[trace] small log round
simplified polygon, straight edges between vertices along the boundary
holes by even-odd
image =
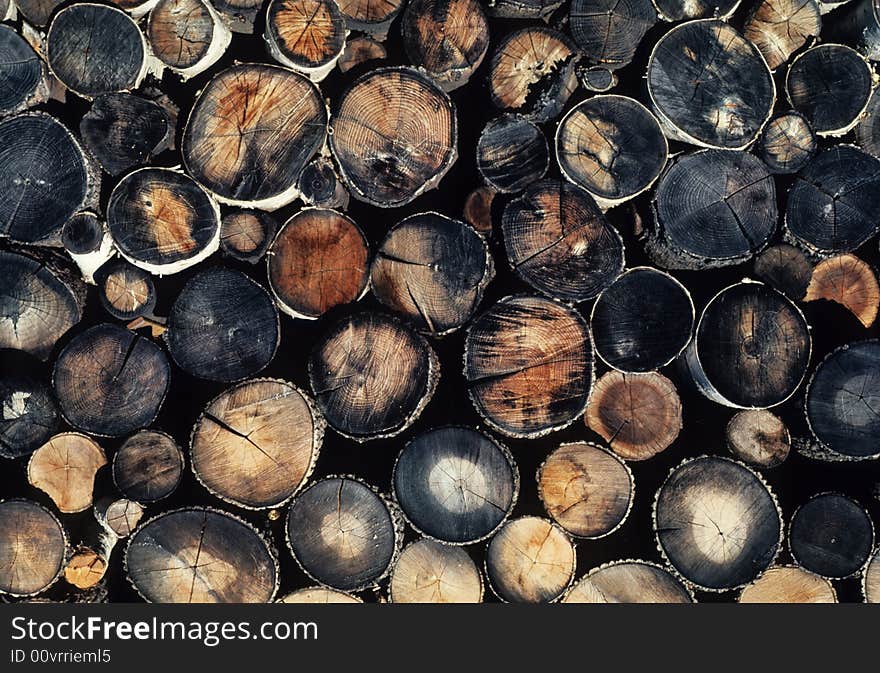
[[[220,216],[218,207],[205,190],[189,177],[176,170],[161,168],[143,168],[130,173],[118,183],[111,194],[107,208],[107,224],[119,252],[133,264],[152,273],[161,275],[179,272],[207,258],[219,247]]]
[[[865,569],[862,584],[863,595],[866,603],[880,603],[880,546],[873,554]]]
[[[48,495],[61,513],[74,513],[83,511],[92,505],[95,475],[107,462],[106,455],[98,443],[81,433],[62,433],[54,436],[31,455],[27,468],[28,482]]]
[[[875,88],[875,94],[872,94],[865,112],[860,118],[858,123],[854,128],[854,133],[856,144],[864,151],[875,157],[880,157],[880,114],[878,114],[878,108],[880,108],[880,94],[877,94]]]
[[[329,157],[323,156],[318,156],[305,167],[299,177],[300,198],[307,204],[319,207],[344,209],[348,206],[349,198],[348,192],[337,175],[335,165]]]
[[[380,41],[384,40],[386,36],[391,23],[401,11],[404,5],[404,0],[383,0],[383,2],[375,2],[371,0],[337,0],[339,7],[345,18],[346,24],[350,29],[364,32]]]
[[[876,375],[880,364],[880,342],[872,340],[852,343],[833,351],[820,363],[807,387],[806,402],[806,417],[812,433],[821,444],[839,456],[851,459],[877,458],[880,454],[880,446],[877,441],[880,436],[880,378]]]
[[[308,366],[310,383],[318,405],[329,424],[338,432],[357,441],[393,436],[400,433],[415,421],[432,396],[440,375],[439,364],[436,354],[426,340],[394,319],[380,314],[358,313],[337,323],[321,337],[310,355]]]
[[[235,33],[250,34],[254,33],[254,25],[265,3],[261,0],[211,0],[211,3],[218,12],[231,31]]]
[[[667,378],[656,372],[645,374],[628,374],[617,371],[609,371],[597,381],[591,394],[585,418],[587,426],[603,438],[615,453],[626,460],[635,461],[646,460],[662,452],[674,442],[682,428],[682,405],[674,384]]]
[[[369,270],[369,252],[367,240],[358,225],[347,216],[334,210],[310,208],[301,210],[283,225],[272,243],[267,256],[269,285],[280,309],[294,318],[316,319],[334,307],[358,301],[366,293]]]
[[[833,587],[828,580],[796,566],[774,566],[755,581],[743,589],[737,600],[741,603],[780,604],[837,603],[837,597]]]
[[[709,148],[744,149],[753,141],[769,118],[775,101],[775,87],[767,63],[756,47],[725,22],[712,19],[680,24],[664,35],[656,45],[649,59],[647,79],[650,100],[669,137]]]
[[[739,459],[751,465],[762,468],[773,468],[783,463],[788,456],[791,446],[791,439],[788,429],[782,420],[769,411],[748,409],[736,413],[727,424],[726,431],[726,440],[729,450]]]
[[[577,86],[575,63],[577,59],[577,48],[569,37],[560,32],[544,26],[531,26],[508,34],[498,43],[491,60],[489,74],[489,92],[492,103],[501,110],[521,113],[540,122],[546,122],[558,116]]]
[[[408,203],[424,192],[436,187],[456,159],[458,124],[455,106],[447,94],[422,73],[412,68],[379,68],[357,79],[343,95],[331,120],[330,146],[341,172],[341,176],[357,199],[384,208],[397,207]]]
[[[94,213],[83,211],[72,216],[64,225],[61,231],[61,239],[65,249],[73,255],[82,255],[94,252],[100,248],[104,238],[104,226]]]
[[[144,511],[143,506],[136,502],[123,498],[119,498],[111,501],[101,515],[103,521],[112,532],[119,538],[127,537],[135,530],[143,515]]]
[[[850,145],[836,145],[821,152],[800,172],[788,194],[785,221],[787,234],[810,251],[822,254],[853,251],[878,232],[880,221],[874,216],[880,207],[880,160]]]
[[[361,604],[363,601],[357,597],[341,591],[320,586],[316,586],[296,590],[279,599],[277,603],[300,604]]]
[[[512,296],[500,300],[474,321],[468,332],[465,347],[465,375],[470,399],[481,416],[489,426],[507,436],[525,438],[537,437],[567,426],[584,413],[594,378],[593,348],[589,328],[578,312],[559,303],[533,296]]]
[[[694,19],[710,19],[715,17],[722,19],[729,17],[740,4],[740,0],[652,0],[659,13],[661,19],[668,22],[675,22]]]
[[[331,72],[345,47],[347,32],[345,20],[336,0],[271,0],[267,8],[265,36],[269,52],[279,63],[304,74],[314,81],[321,81]]]
[[[624,261],[623,241],[619,233],[608,221],[592,197],[578,186],[554,180],[543,180],[532,185],[518,198],[506,204],[502,219],[502,229],[508,261],[518,275],[537,290],[554,298],[574,303],[594,298],[623,271]]]
[[[415,67],[423,69],[446,91],[451,91],[465,84],[480,65],[488,50],[490,36],[488,23],[481,3],[476,0],[410,0],[403,13],[401,29],[403,38],[403,46],[409,60]]]
[[[570,534],[579,538],[597,539],[611,534],[624,524],[634,501],[635,485],[632,473],[622,460],[610,452],[594,444],[586,442],[563,444],[553,451],[541,465],[537,473],[538,494],[549,516]]]
[[[687,365],[698,388],[709,399],[724,405],[741,408],[765,408],[781,404],[793,394],[803,380],[809,363],[811,348],[811,338],[806,320],[800,310],[782,294],[760,283],[744,282],[729,287],[718,293],[705,308],[698,324],[694,339],[687,351]]]
[[[633,59],[637,48],[647,32],[653,27],[657,20],[657,13],[650,0],[572,0],[569,11],[569,23],[572,36],[586,61],[593,65],[600,65],[610,70],[626,67]]]
[[[755,45],[764,57],[770,69],[774,71],[788,60],[790,56],[808,42],[818,37],[822,27],[819,6],[816,0],[760,0],[753,8],[746,19],[743,28],[743,35]]]
[[[78,589],[85,590],[96,586],[104,577],[108,567],[107,560],[89,547],[80,546],[74,552],[64,569],[64,578],[67,583]]]
[[[64,418],[73,427],[97,436],[117,437],[147,426],[154,420],[164,400],[169,384],[170,366],[162,350],[149,340],[119,326],[104,323],[90,328],[76,336],[61,352],[55,364],[53,375],[53,385]]]
[[[64,0],[11,0],[11,2],[24,19],[33,26],[43,28],[48,25],[56,9],[62,4]]]
[[[161,603],[265,603],[272,601],[278,585],[278,566],[273,551],[255,529],[245,522],[229,514],[203,508],[187,508],[162,514],[141,525],[129,539],[124,559],[127,576],[137,592],[148,602]]]
[[[797,172],[807,164],[817,150],[817,139],[809,122],[801,113],[793,111],[786,111],[775,116],[766,124],[759,141],[758,152],[760,157],[772,172],[784,174]]]
[[[488,435],[468,428],[455,426],[435,429],[421,434],[406,444],[396,461],[392,478],[393,493],[406,519],[415,530],[426,537],[453,544],[469,544],[487,538],[500,527],[511,512],[516,502],[519,488],[519,475],[513,458],[506,448]]]
[[[793,246],[783,243],[768,248],[755,258],[754,267],[755,276],[775,289],[794,300],[802,300],[812,279],[813,266],[804,253]]]
[[[690,341],[695,317],[695,309],[689,292],[677,279],[665,273],[649,267],[638,267],[626,271],[599,295],[593,307],[590,320],[596,351],[600,358],[613,368],[628,372],[646,372],[656,370],[670,363],[683,351]]]
[[[213,494],[226,501],[248,509],[261,509],[279,506],[291,498],[305,483],[316,463],[323,436],[324,424],[310,399],[291,383],[270,379],[254,379],[233,386],[211,401],[197,420],[191,435],[191,467],[199,482]]]
[[[560,602],[567,603],[638,603],[671,604],[692,603],[696,602],[687,586],[665,569],[651,562],[626,560],[613,562],[595,568],[573,585]]]
[[[586,90],[600,93],[604,93],[614,88],[619,82],[617,75],[613,71],[601,66],[593,66],[595,67],[579,68],[578,73],[578,78],[581,84]]]
[[[7,359],[21,361],[21,351],[5,351],[3,355],[2,366],[4,373],[0,380],[0,456],[11,459],[27,456],[47,441],[57,429],[60,421],[59,412],[51,390],[42,379],[27,373],[17,373],[7,370]]]
[[[563,0],[494,0],[488,4],[488,13],[494,17],[521,19],[546,19],[558,8],[562,5]]]
[[[146,74],[148,50],[145,37],[133,19],[117,8],[89,3],[81,3],[66,7],[55,15],[47,35],[48,64],[59,81],[71,91],[83,97],[89,98],[103,94],[131,90],[138,87]]]
[[[0,191],[4,196],[0,201],[0,236],[24,243],[33,243],[45,239],[58,232],[69,218],[81,209],[89,193],[90,174],[83,152],[72,134],[56,120],[41,112],[16,116],[0,122]]]
[[[828,579],[843,579],[860,572],[868,561],[874,545],[874,533],[872,521],[866,509],[853,499],[836,493],[825,493],[814,496],[796,510],[792,518],[788,538],[790,551],[797,564],[809,571]]]
[[[487,186],[481,186],[470,192],[465,201],[463,212],[463,219],[479,233],[487,239],[491,236],[493,229],[492,209],[494,200],[497,194],[495,190]]]
[[[616,95],[591,97],[570,110],[556,130],[556,150],[561,172],[566,178],[589,192],[604,209],[618,205],[647,190],[660,175],[667,161],[668,145],[659,123],[650,111],[634,99]]]
[[[181,481],[184,465],[183,454],[173,438],[165,433],[154,430],[142,430],[127,438],[114,454],[112,466],[113,478],[116,487],[130,499],[138,503],[152,503],[167,497],[175,491]]]
[[[0,593],[22,597],[36,595],[51,586],[62,574],[67,556],[68,541],[66,533],[60,522],[51,512],[35,502],[23,499],[13,499],[0,502]]]
[[[159,0],[150,12],[146,27],[146,34],[153,53],[163,64],[185,79],[201,73],[219,60],[231,41],[231,33],[208,0]]]
[[[471,318],[482,300],[485,289],[494,276],[494,266],[489,248],[483,237],[465,223],[432,212],[409,216],[391,229],[378,249],[370,269],[370,287],[380,302],[413,322],[418,330],[434,336],[446,334],[456,330]]]
[[[372,60],[382,60],[387,58],[387,50],[381,43],[367,36],[358,36],[346,41],[345,49],[337,64],[340,71],[344,74],[355,67]]]
[[[405,548],[400,555],[391,574],[389,585],[390,602],[395,603],[465,604],[482,602],[483,586],[481,574],[468,554],[463,549],[440,544],[430,540],[418,540]]]
[[[350,477],[329,477],[313,484],[295,498],[291,506],[286,526],[288,544],[297,562],[308,576],[321,583],[344,591],[359,591],[374,585],[388,574],[398,554],[402,539],[402,532],[389,504],[370,487],[362,482]]]
[[[131,320],[137,317],[150,314],[155,306],[157,298],[156,288],[149,273],[127,262],[121,260],[109,264],[107,268],[101,270],[99,285],[99,296],[104,309],[114,317],[121,320]]]
[[[135,167],[145,165],[156,155],[173,147],[176,128],[176,110],[161,101],[127,93],[112,93],[96,97],[91,106],[80,122],[80,134],[86,147],[106,172],[112,175],[119,175]]]
[[[224,253],[234,259],[254,264],[262,258],[274,239],[277,229],[277,223],[271,215],[262,211],[234,209],[222,217],[220,231],[220,246]]]
[[[876,319],[880,302],[880,286],[873,270],[869,265],[854,255],[846,253],[823,260],[814,268],[809,286],[804,297],[804,301],[813,301],[820,299],[836,302],[848,309],[865,328],[870,327]]]
[[[775,559],[782,541],[782,519],[775,498],[761,478],[749,469],[729,459],[713,456],[704,456],[684,462],[672,471],[658,492],[654,507],[654,527],[661,553],[685,579],[699,588],[710,591],[720,591],[740,587],[756,579]]]
[[[527,516],[507,522],[489,543],[486,555],[486,571],[491,588],[502,601],[513,603],[549,603],[559,598],[569,586],[574,576],[576,559],[574,546],[562,528],[548,520],[533,516]]]
[[[0,28],[0,79],[4,84],[0,92],[0,113],[5,114],[18,111],[41,101],[47,95],[43,65],[35,50],[9,26],[3,24]]]
[[[198,96],[185,128],[181,146],[183,161],[189,174],[225,204],[273,210],[289,203],[298,197],[297,181],[302,169],[322,145],[326,136],[327,111],[317,87],[304,76],[280,67],[258,64],[238,64],[221,72],[213,78]]]
[[[503,115],[492,120],[484,127],[477,144],[476,154],[478,170],[488,184],[497,191],[505,193],[518,192],[544,176],[549,166],[549,149],[543,133],[537,125],[518,115]]]
[[[866,109],[873,89],[872,69],[866,60],[849,46],[831,44],[823,44],[811,48],[796,58],[788,69],[785,84],[788,99],[794,109],[802,113],[819,136],[839,136],[852,129]]]

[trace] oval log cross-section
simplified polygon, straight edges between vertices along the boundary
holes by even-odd
[[[490,121],[484,128],[479,139],[476,152],[477,168],[488,184],[497,191],[509,193],[520,191],[545,175],[549,166],[549,150],[543,132],[536,124],[519,115],[503,115]]]
[[[302,487],[315,465],[322,440],[324,425],[311,401],[302,391],[287,382],[270,379],[253,379],[232,387],[210,402],[195,424],[191,439],[192,469],[199,481],[212,493],[224,500],[249,509],[259,509],[277,506],[283,503]]]
[[[175,441],[171,436],[159,431],[151,430],[143,430],[127,438],[114,454],[112,468],[114,482],[118,489],[130,499],[139,503],[152,503],[167,497],[173,493],[181,481],[184,464],[183,454]]]
[[[181,145],[183,160],[189,174],[213,193],[223,203],[273,210],[293,201],[298,196],[297,181],[302,169],[324,142],[328,114],[317,87],[304,76],[280,67],[258,64],[239,64],[221,72],[211,80],[198,97],[187,122]]]
[[[130,582],[145,600],[156,603],[266,603],[272,600],[278,585],[277,561],[269,545],[250,525],[226,513],[202,508],[189,508],[161,514],[140,526],[131,537],[125,551],[125,566]]]
[[[344,17],[336,0],[272,0],[267,8],[265,36],[270,53],[279,63],[307,75],[314,81],[320,81],[331,71],[345,48],[347,31]]]
[[[14,596],[32,596],[46,589],[57,580],[63,570],[68,548],[67,536],[61,524],[51,512],[35,502],[23,499],[13,499],[0,502],[0,592]]]
[[[48,440],[57,429],[60,421],[58,409],[51,390],[44,380],[30,374],[7,371],[7,360],[23,361],[30,365],[32,363],[21,357],[21,352],[9,350],[2,354],[2,367],[5,373],[0,379],[0,456],[13,459],[29,455]]]
[[[379,68],[356,80],[344,94],[332,118],[330,146],[340,168],[342,176],[357,199],[381,207],[397,207],[410,202],[420,194],[435,187],[456,160],[457,130],[456,108],[448,95],[422,73],[410,68]]]
[[[403,448],[395,464],[392,480],[394,496],[411,526],[423,535],[451,544],[469,544],[487,538],[501,525],[513,509],[518,495],[519,477],[515,462],[506,448],[488,435],[463,427],[446,427],[431,430],[416,437]]]
[[[402,532],[388,503],[369,486],[351,477],[329,477],[313,484],[295,498],[291,506],[286,526],[288,543],[295,559],[307,575],[320,583],[345,591],[358,591],[374,584],[386,576],[392,566],[402,541]]]
[[[155,419],[167,392],[170,376],[170,365],[162,350],[151,341],[119,326],[105,323],[90,328],[76,336],[60,353],[54,367],[53,384],[64,417],[70,425],[94,435],[116,437],[147,426]]]
[[[802,568],[794,566],[774,566],[754,582],[743,589],[738,599],[739,603],[776,604],[837,603],[835,590],[829,581]]]
[[[234,259],[254,264],[262,258],[273,241],[278,227],[274,218],[269,214],[262,211],[235,209],[224,215],[221,221],[220,236],[220,245],[224,253]]]
[[[99,274],[99,294],[102,305],[109,314],[120,320],[130,320],[150,313],[155,306],[157,299],[156,289],[152,279],[148,272],[123,260],[108,263]]]
[[[107,463],[105,453],[98,443],[87,436],[79,433],[62,433],[52,437],[49,441],[34,452],[27,465],[28,482],[33,486],[47,493],[61,513],[74,513],[83,511],[92,505],[95,476],[98,470]]]
[[[382,243],[371,266],[370,285],[373,292],[383,304],[412,321],[420,331],[437,336],[454,331],[470,319],[482,300],[485,288],[494,276],[494,267],[489,247],[483,238],[468,225],[436,213],[411,215],[393,227]]]
[[[670,572],[660,566],[644,561],[616,561],[594,569],[572,586],[563,599],[562,603],[651,603],[670,604],[695,602],[688,588]]]
[[[481,603],[483,592],[482,578],[475,564],[463,549],[440,544],[431,540],[418,540],[405,548],[400,555],[392,572],[389,584],[389,594],[391,603],[461,603]]]
[[[569,20],[572,36],[584,57],[591,65],[599,65],[610,70],[622,68],[629,64],[633,59],[640,42],[657,21],[657,13],[650,0],[572,0],[569,11]]]
[[[338,322],[318,342],[311,354],[308,366],[311,386],[319,407],[330,425],[342,435],[361,441],[396,435],[408,427],[419,415],[432,396],[440,374],[438,358],[425,339],[392,318],[379,314],[359,313]]]
[[[787,111],[773,117],[764,128],[758,146],[758,154],[773,173],[793,173],[803,168],[815,153],[817,146],[817,139],[813,130],[806,118],[796,111]]]
[[[719,591],[743,586],[758,577],[772,563],[780,548],[782,536],[781,515],[774,497],[764,482],[751,470],[731,460],[712,456],[704,456],[686,461],[672,471],[658,492],[654,507],[654,526],[661,552],[684,578],[698,587],[709,591]]]
[[[786,460],[791,448],[791,440],[789,432],[782,420],[767,410],[748,409],[739,412],[732,417],[726,428],[726,442],[728,447],[735,456],[746,463],[763,468],[776,467]]]
[[[808,41],[818,37],[822,25],[818,3],[814,0],[760,0],[754,6],[743,26],[743,33],[761,52],[771,70],[775,70],[786,62],[790,56]]]
[[[41,60],[31,46],[9,26],[3,24],[0,28],[0,81],[4,82],[0,94],[0,113],[4,114],[17,111],[45,97],[40,95],[41,87],[45,88],[43,66]]]
[[[570,424],[584,412],[594,377],[593,349],[589,328],[577,312],[556,302],[532,296],[513,296],[500,300],[474,322],[468,332],[465,349],[465,373],[470,399],[487,424],[503,434],[514,437],[537,437]]]
[[[185,78],[191,77],[205,70],[216,62],[223,54],[231,39],[231,33],[210,3],[205,0],[159,0],[150,11],[146,32],[153,52],[158,59],[172,70]]]

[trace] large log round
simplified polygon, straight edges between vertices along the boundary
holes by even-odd
[[[584,57],[591,65],[600,65],[609,70],[625,67],[632,61],[639,45],[646,33],[653,27],[657,20],[657,13],[650,0],[572,0],[569,12],[569,22],[572,36]]]
[[[68,543],[66,532],[59,521],[51,512],[35,502],[23,499],[14,499],[0,502],[0,592],[14,596],[31,596],[42,592],[56,581],[61,574],[66,560]]]
[[[32,363],[19,351],[8,350],[0,353],[0,365],[4,372],[0,380],[0,456],[12,459],[26,456],[42,445],[55,433],[60,421],[59,411],[50,387],[43,379],[30,373],[13,371],[14,361]]]
[[[593,569],[571,587],[562,600],[563,603],[691,603],[695,601],[689,588],[671,573],[662,567],[648,561],[616,561]]]
[[[837,603],[837,597],[832,585],[828,580],[796,566],[774,566],[754,582],[745,587],[738,598],[739,603],[781,604],[828,603]]]

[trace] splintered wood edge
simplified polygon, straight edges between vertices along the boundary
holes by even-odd
[[[582,576],[571,584],[558,600],[564,602],[568,595],[582,582],[589,579],[596,574],[606,569],[623,565],[642,565],[660,570],[670,575],[680,586],[683,591],[689,598],[691,603],[698,603],[697,599],[694,593],[693,586],[687,582],[683,582],[681,577],[667,561],[666,565],[651,561],[640,559],[625,558],[604,563],[597,566],[593,567]]]
[[[193,424],[189,438],[189,470],[201,486],[212,495],[225,502],[246,510],[255,511],[268,510],[284,506],[306,488],[309,479],[314,471],[320,453],[327,424],[322,414],[309,394],[294,384],[282,379],[266,377],[258,377],[243,380],[233,383],[203,405],[203,408]],[[259,506],[246,504],[221,494],[209,486],[202,478],[195,467],[195,462],[192,458],[193,446],[195,436],[207,414],[207,409],[234,390],[239,389],[252,383],[275,383],[291,388],[298,393],[305,402],[312,415],[313,432],[312,434],[313,446],[308,467],[300,483],[288,496],[274,503]],[[178,482],[182,479],[183,468]]]
[[[461,547],[485,541],[492,537],[509,519],[518,501],[520,489],[520,477],[518,465],[508,447],[489,433],[479,428],[463,425],[448,424],[430,428],[416,437],[411,438],[397,454],[394,461],[391,474],[391,498],[397,508],[402,519],[417,533],[425,539],[444,545]],[[397,496],[395,479],[400,458],[406,448],[423,434],[444,429],[462,429],[474,431],[490,441],[502,454],[510,466],[513,478],[513,488],[510,505],[506,510],[503,517],[493,529],[484,535],[464,542],[452,542],[435,537],[425,532],[410,519],[401,505]]]
[[[802,301],[814,301],[818,299],[833,301],[847,309],[866,328],[870,327],[876,320],[880,298],[880,286],[873,268],[868,264],[852,253],[842,253],[821,261],[813,270],[812,276]],[[843,270],[844,264],[850,267],[844,272],[849,278],[849,282],[845,287],[835,288],[828,288],[827,278],[820,278],[820,274],[829,273],[833,274],[836,270]],[[869,299],[860,309],[851,297],[849,292],[854,288],[858,288],[860,283],[863,287],[864,293]],[[831,267],[836,262],[836,268]]]
[[[70,540],[67,531],[59,519],[51,510],[39,503],[30,499],[18,497],[0,500],[0,504],[11,502],[20,502],[35,506],[41,509],[52,518],[61,533],[64,548],[62,558],[56,573],[52,580],[47,584],[41,588],[33,592],[29,592],[21,593],[3,590],[0,590],[0,595],[6,595],[21,598],[31,597],[36,596],[46,591],[56,583],[63,575],[66,567],[72,555]]]
[[[774,566],[784,546],[785,526],[782,511],[775,494],[763,476],[757,471],[740,461],[724,456],[703,454],[698,456],[685,459],[670,469],[654,496],[651,515],[653,533],[657,548],[668,570],[688,587],[711,593],[719,594],[741,589],[761,577],[768,570]],[[769,496],[776,511],[779,527],[779,533],[773,555],[769,560],[767,566],[753,579],[737,585],[721,588],[706,587],[686,578],[674,565],[662,546],[658,532],[657,511],[660,495],[672,476],[680,469],[693,462],[707,458],[719,460],[734,464],[749,472],[764,488]]]

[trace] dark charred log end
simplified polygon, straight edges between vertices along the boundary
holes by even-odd
[[[817,140],[810,124],[804,116],[797,112],[786,112],[777,115],[770,120],[762,132],[758,149],[759,155],[773,173],[795,173],[805,166],[817,151]]]
[[[371,38],[364,36],[360,36],[347,40],[344,52],[337,62],[338,68],[344,74],[353,68],[369,61],[380,60],[384,60],[388,55],[384,46]]]
[[[767,249],[756,257],[754,263],[754,273],[758,278],[795,301],[803,299],[811,280],[813,272],[813,267],[806,255],[795,247],[787,244],[778,244]]]
[[[487,238],[491,238],[493,230],[493,218],[492,214],[493,202],[498,192],[487,186],[475,188],[466,198],[463,213],[464,218],[478,233]]]
[[[489,122],[483,130],[478,142],[476,152],[477,167],[489,186],[500,192],[510,193],[520,191],[532,183],[541,179],[547,171],[550,161],[548,145],[543,133],[539,127],[521,116],[505,115]]]
[[[184,459],[182,452],[173,438],[165,433],[154,430],[142,430],[128,437],[114,454],[112,466],[113,478],[116,487],[129,498],[138,503],[152,503],[170,496],[177,488],[183,475]]]
[[[14,112],[38,101],[40,87],[44,85],[44,71],[42,62],[32,47],[9,26],[3,24],[0,28],[0,75],[5,85],[0,90],[0,113]],[[0,19],[2,19],[2,11],[0,11]]]
[[[625,67],[632,61],[640,42],[657,21],[657,13],[650,0],[576,0],[572,1],[569,12],[569,24],[572,37],[580,49],[584,59],[587,63],[612,70]]]

